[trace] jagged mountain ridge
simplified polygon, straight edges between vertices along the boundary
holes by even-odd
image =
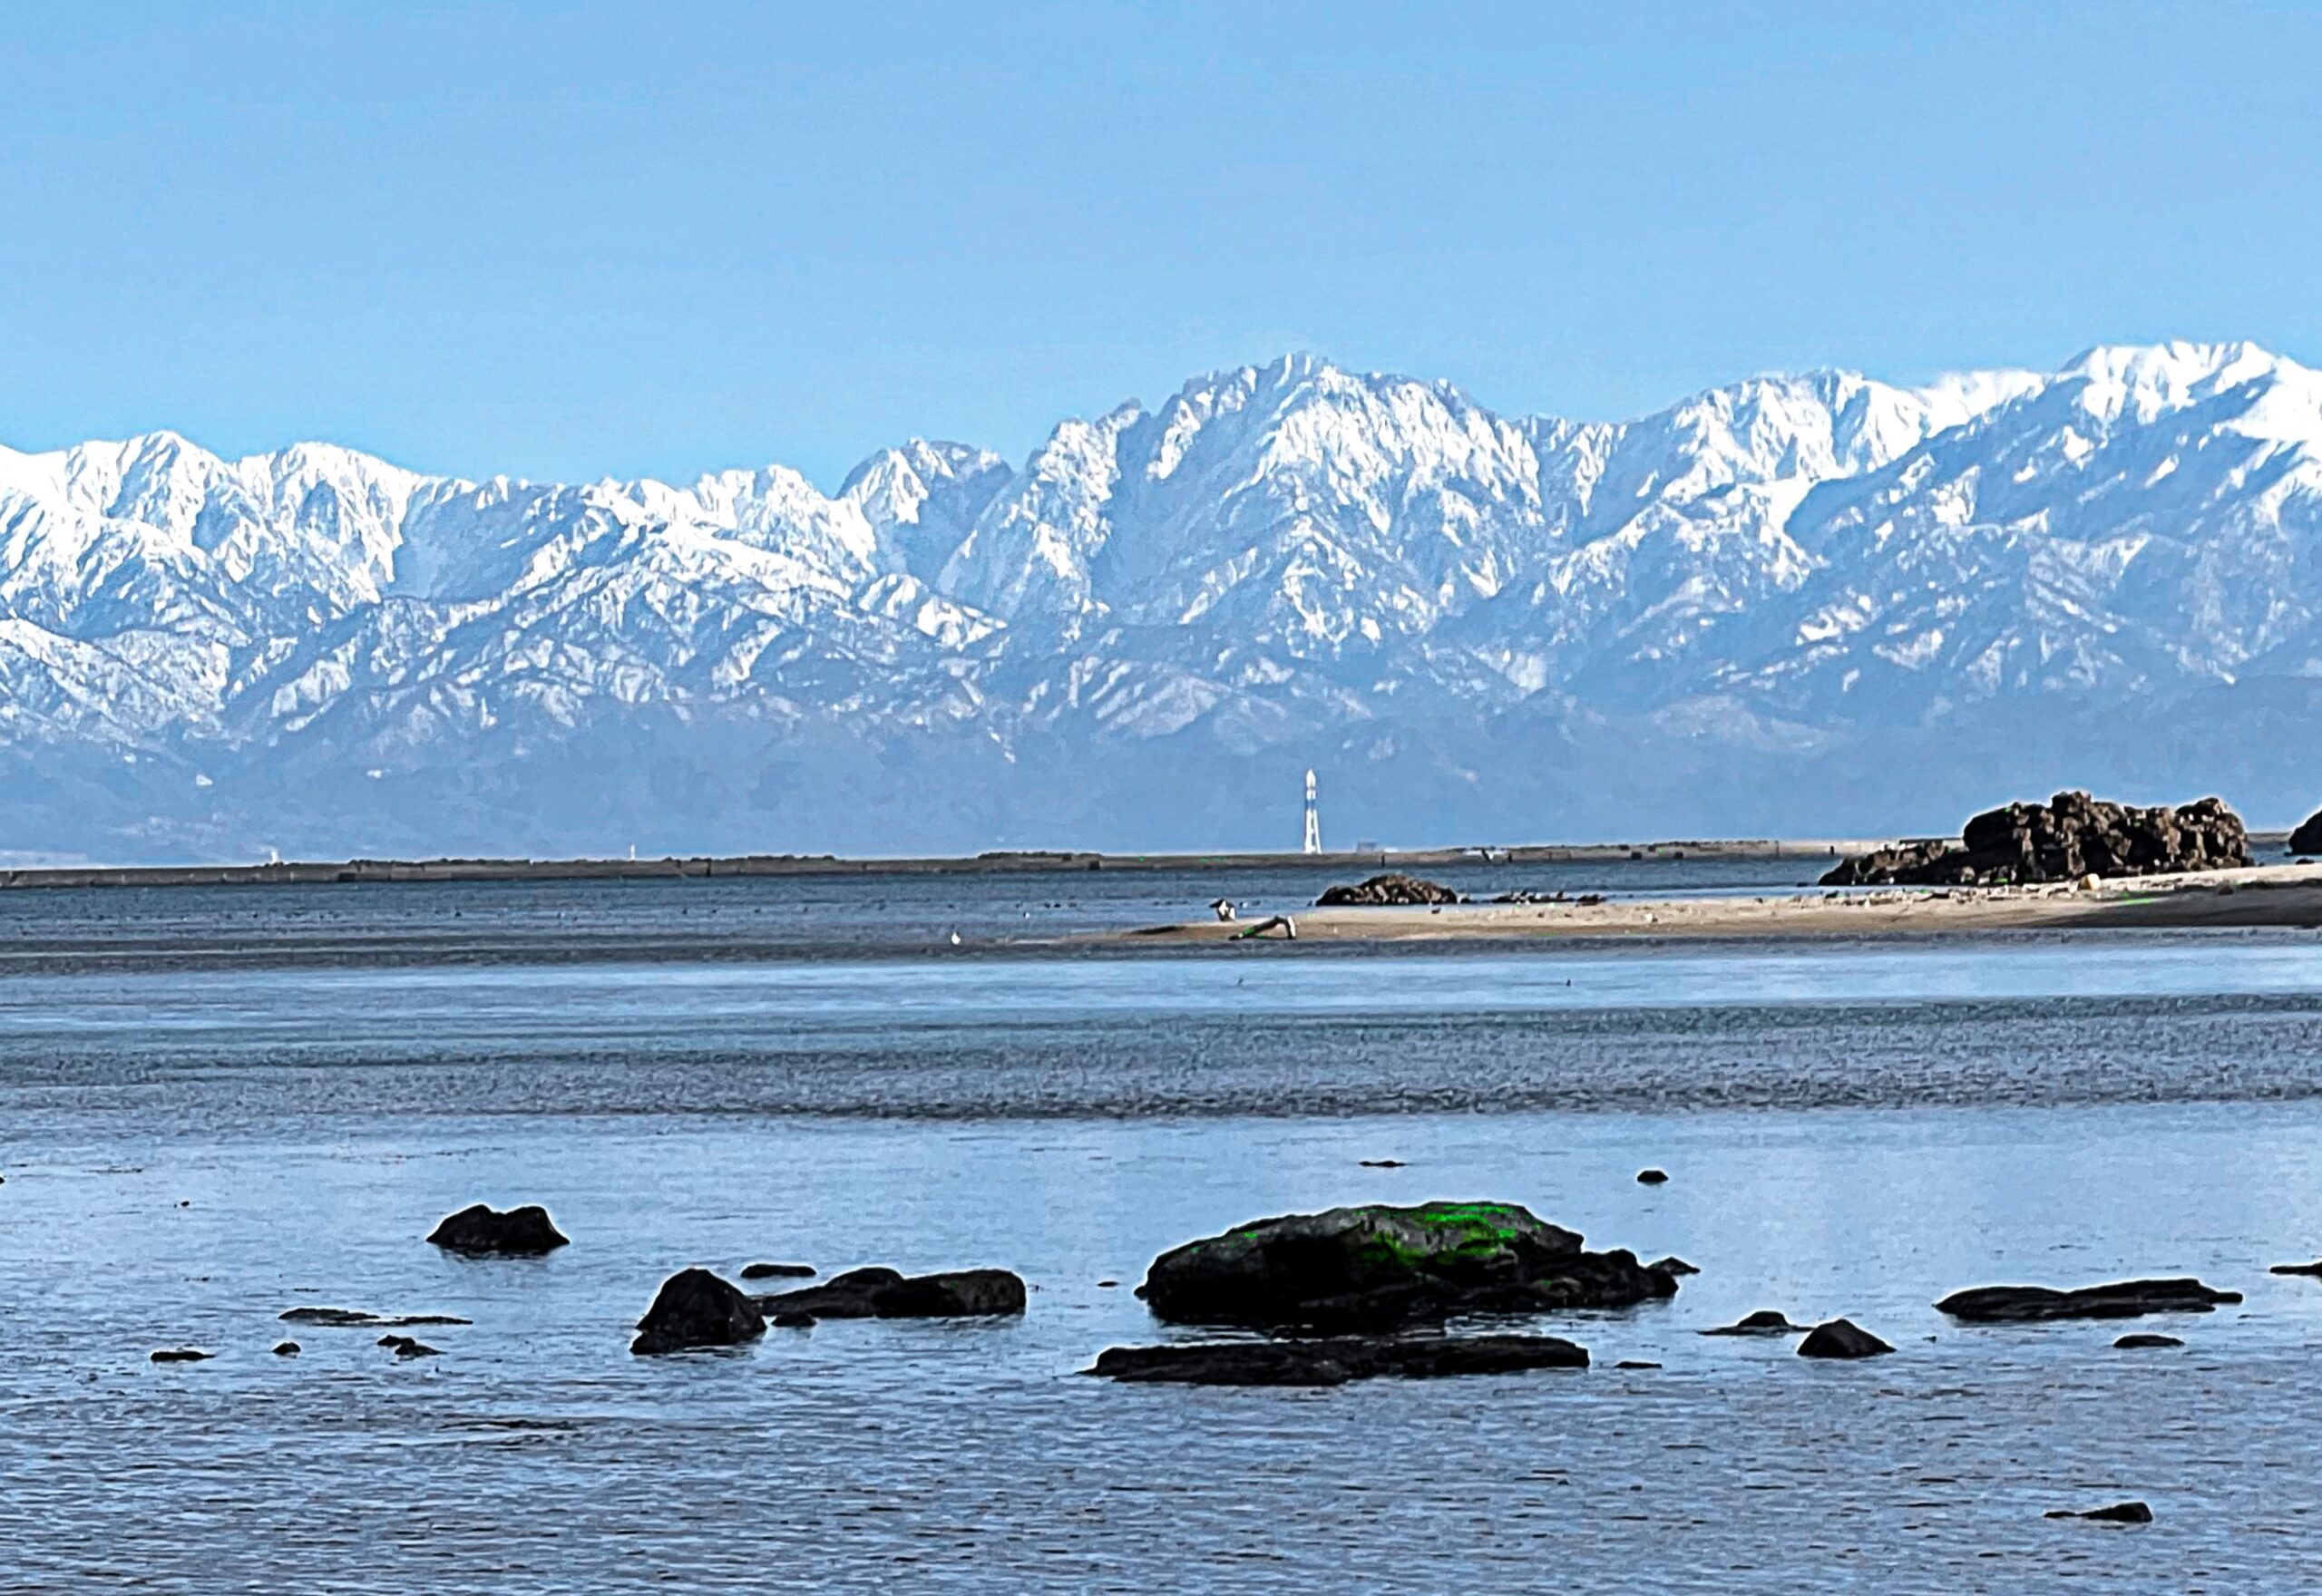
[[[1163,404],[1063,423],[1020,469],[976,447],[917,441],[873,455],[827,495],[786,468],[578,485],[432,478],[328,444],[226,462],[171,433],[0,459],[0,740],[20,802],[5,842],[21,851],[243,852],[267,842],[603,849],[643,833],[678,847],[901,848],[1044,842],[1263,842],[1282,800],[1235,792],[1318,762],[1380,832],[1415,839],[1457,819],[1502,836],[1551,834],[1594,812],[1735,830],[1735,775],[1794,788],[1820,762],[1889,745],[1951,763],[1984,729],[2060,712],[2149,715],[2186,695],[2268,688],[2291,715],[2322,666],[2315,527],[2322,458],[2322,376],[2249,344],[2094,349],[2055,373],[1979,372],[1907,389],[1840,371],[1748,379],[1622,424],[1496,415],[1446,384],[1351,373],[1302,355],[1194,381]],[[2132,781],[2168,781],[2185,748],[2105,758]],[[1765,830],[1776,795],[1737,800]],[[1864,813],[1848,830],[1913,824]]]

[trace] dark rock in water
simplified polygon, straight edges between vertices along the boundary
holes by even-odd
[[[665,1280],[639,1328],[630,1349],[634,1355],[659,1355],[693,1348],[734,1346],[759,1338],[765,1331],[765,1317],[756,1299],[705,1269],[688,1268]]]
[[[399,1358],[407,1359],[440,1356],[439,1349],[420,1342],[410,1337],[388,1336],[380,1338],[377,1345],[393,1349]]]
[[[1585,1348],[1556,1337],[1511,1336],[1410,1338],[1360,1337],[1107,1348],[1088,1373],[1128,1382],[1241,1386],[1332,1386],[1373,1377],[1430,1378],[1548,1368],[1585,1368],[1590,1360]]]
[[[2208,797],[2183,806],[2140,808],[2095,800],[2083,791],[2060,792],[2045,805],[2018,803],[1976,815],[1966,823],[1958,846],[1941,840],[1915,842],[1849,858],[1821,877],[1821,884],[2005,885],[2198,871],[2245,866],[2251,864],[2243,822],[2221,800]]]
[[[1647,1266],[1650,1270],[1666,1273],[1675,1278],[1700,1274],[1700,1270],[1681,1258],[1672,1255],[1663,1258]]]
[[[2119,1337],[2112,1344],[2116,1349],[2148,1349],[2181,1348],[2186,1344],[2180,1338],[2165,1335],[2148,1333],[2133,1333]]]
[[[556,1230],[544,1208],[531,1204],[502,1212],[480,1202],[445,1218],[426,1239],[434,1245],[468,1256],[532,1257],[543,1255],[568,1243],[568,1239]]]
[[[302,1350],[300,1344],[295,1341],[284,1341],[275,1346],[272,1349],[273,1355],[279,1357],[293,1358],[299,1356]]]
[[[1389,1158],[1387,1159],[1369,1159],[1358,1161],[1361,1167],[1387,1169],[1406,1167],[1404,1161]]]
[[[2303,821],[2291,833],[2288,841],[2288,851],[2294,855],[2308,855],[2322,854],[2322,811]]]
[[[2212,1289],[2193,1278],[2135,1280],[2067,1290],[2039,1287],[2003,1286],[1973,1289],[1954,1293],[1935,1304],[1938,1310],[1953,1318],[1974,1323],[2005,1323],[2129,1318],[2161,1312],[2210,1312],[2217,1305],[2241,1302],[2242,1294]]]
[[[1648,1360],[1624,1359],[1616,1363],[1615,1368],[1622,1370],[1641,1371],[1660,1369],[1663,1366],[1657,1362]]]
[[[464,1326],[473,1322],[455,1316],[434,1314],[385,1316],[363,1310],[352,1310],[329,1307],[301,1307],[284,1311],[278,1317],[280,1321],[329,1327],[354,1327],[384,1328],[433,1326]]]
[[[770,1321],[776,1328],[801,1329],[813,1328],[818,1321],[814,1314],[795,1309],[790,1309],[776,1313],[771,1318]]]
[[[1155,1260],[1138,1293],[1159,1319],[1178,1322],[1339,1330],[1379,1330],[1467,1313],[1526,1313],[1573,1309],[1623,1307],[1675,1293],[1675,1275],[1646,1268],[1626,1251],[1585,1252],[1580,1237],[1510,1203],[1435,1202],[1411,1207],[1364,1205],[1259,1221],[1172,1250]]]
[[[801,1279],[811,1278],[818,1272],[813,1266],[791,1263],[753,1262],[744,1267],[739,1272],[741,1280],[751,1280],[765,1279]]]
[[[1648,1168],[1639,1172],[1635,1178],[1638,1183],[1655,1185],[1664,1183],[1670,1179],[1666,1173],[1657,1168]]]
[[[1700,1335],[1723,1337],[1782,1336],[1808,1331],[1809,1327],[1792,1323],[1780,1310],[1755,1310],[1732,1324],[1702,1330]]]
[[[1392,872],[1375,875],[1356,885],[1332,885],[1316,900],[1317,907],[1364,906],[1421,906],[1452,904],[1461,901],[1459,894],[1451,889],[1405,873]]]
[[[1022,1279],[1005,1270],[981,1269],[905,1277],[891,1268],[874,1267],[845,1271],[820,1286],[758,1298],[757,1304],[766,1313],[797,1312],[827,1319],[870,1318],[984,1317],[1019,1315],[1026,1310],[1027,1294]]]
[[[2050,1510],[2043,1515],[2051,1520],[2072,1519],[2124,1524],[2143,1524],[2152,1523],[2154,1516],[2149,1506],[2141,1501],[2130,1501],[2088,1510]]]
[[[2322,1278],[2322,1260],[2315,1262],[2301,1264],[2288,1264],[2272,1266],[2268,1272],[2278,1276],[2302,1276]]]
[[[192,1348],[155,1349],[150,1356],[150,1361],[156,1364],[189,1363],[208,1360],[214,1356],[205,1351]]]
[[[1799,1347],[1796,1355],[1805,1358],[1830,1359],[1861,1358],[1893,1353],[1895,1348],[1841,1317],[1814,1327]]]

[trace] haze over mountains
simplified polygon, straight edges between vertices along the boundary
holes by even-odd
[[[117,859],[507,852],[913,852],[1048,846],[1295,846],[1301,772],[1322,772],[1327,842],[1400,843],[1948,829],[1970,808],[2073,783],[2141,800],[2220,792],[2259,821],[2289,822],[2322,800],[2314,731],[2322,704],[2322,375],[2250,344],[2095,349],[2054,373],[1971,372],[1914,390],[1839,371],[1748,379],[1622,424],[1496,415],[1447,384],[1350,373],[1308,356],[1199,378],[1160,404],[1066,422],[1020,466],[973,446],[914,441],[867,459],[833,496],[778,465],[680,484],[473,482],[424,475],[324,443],[229,462],[171,433],[0,459],[0,850]]]

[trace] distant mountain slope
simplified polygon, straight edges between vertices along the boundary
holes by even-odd
[[[831,496],[778,465],[679,484],[473,482],[420,475],[327,444],[227,462],[170,433],[34,455],[0,450],[0,760],[11,796],[0,849],[135,857],[298,852],[925,849],[1037,844],[1262,844],[1295,838],[1296,772],[1321,767],[1332,822],[1394,840],[1497,840],[1644,831],[1860,832],[1948,823],[1963,805],[2070,778],[2183,797],[2216,786],[2274,820],[2322,798],[2310,712],[2322,675],[2322,375],[2249,344],[2095,349],[2054,374],[1971,373],[1911,390],[1839,371],[1748,379],[1624,424],[1496,416],[1448,384],[1351,373],[1306,356],[1197,379],[1163,404],[1063,423],[1019,470],[986,450],[917,440],[871,457]]]

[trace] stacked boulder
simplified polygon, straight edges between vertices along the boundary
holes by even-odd
[[[2114,877],[2179,873],[2249,866],[2252,861],[2242,821],[2222,800],[2212,797],[2174,808],[2128,806],[2093,799],[2083,791],[2060,792],[2047,804],[2015,803],[1976,815],[1966,823],[1959,844],[1937,841],[1910,842],[1849,858],[1824,875],[1820,884],[1835,886],[1886,884],[1992,886],[2078,881],[2086,876]]]

